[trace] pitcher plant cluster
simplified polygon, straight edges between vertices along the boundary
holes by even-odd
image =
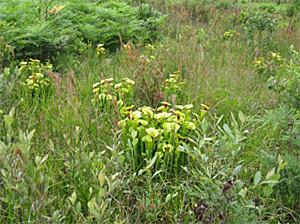
[[[146,106],[140,107],[135,110],[134,111],[135,105],[121,108],[121,112],[123,119],[118,122],[119,127],[122,128],[124,144],[128,146],[127,149],[132,157],[133,165],[136,170],[140,169],[152,160],[157,168],[161,166],[171,169],[185,164],[187,158],[182,146],[183,143],[189,144],[191,141],[190,137],[191,137],[199,122],[203,119],[209,108],[204,105],[200,115],[192,112],[193,106],[192,104],[184,105],[176,105],[173,107],[169,102],[162,102],[160,107],[156,109]]]
[[[127,103],[132,102],[132,93],[135,82],[129,78],[124,78],[119,82],[114,82],[114,78],[107,78],[100,81],[93,85],[93,90],[94,98],[91,102],[95,105],[98,104],[101,108],[113,106],[113,101],[117,102],[121,119],[118,123],[118,127],[122,130],[123,140],[123,144],[131,158],[135,170],[139,170],[152,160],[155,162],[156,167],[163,166],[170,168],[176,167],[182,165],[186,162],[186,156],[182,148],[183,143],[189,144],[191,141],[191,137],[198,124],[205,116],[209,108],[207,105],[202,104],[202,109],[200,114],[193,113],[193,104],[183,105],[173,105],[167,102],[161,102],[160,106],[156,108],[148,106],[137,107]],[[186,81],[179,82],[179,72],[173,72],[176,74],[170,74],[170,77],[163,82],[162,87],[162,92],[167,96],[173,94],[179,93]]]
[[[132,97],[132,87],[135,83],[134,81],[128,78],[124,78],[120,81],[122,82],[115,83],[113,78],[106,78],[108,79],[103,79],[99,82],[98,82],[93,85],[93,89],[94,99],[92,99],[92,103],[95,105],[96,104],[103,106],[111,105],[112,101],[113,100],[117,102],[118,106],[118,107],[122,107],[126,101]]]
[[[27,77],[25,81],[21,83],[22,86],[29,90],[33,92],[37,92],[46,91],[50,86],[52,82],[51,78],[45,74],[45,70],[49,70],[52,71],[53,67],[53,65],[48,62],[47,61],[45,65],[40,62],[40,60],[36,59],[30,59],[30,61],[28,62],[24,62],[24,61],[20,63],[19,74],[23,77]]]

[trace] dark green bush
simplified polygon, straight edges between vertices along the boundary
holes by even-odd
[[[26,0],[19,1],[13,0],[8,2],[0,0],[0,33],[4,36],[7,43],[13,47],[18,58],[32,57],[39,58],[47,58],[53,56],[57,53],[63,51],[71,51],[80,52],[84,50],[87,44],[92,42],[95,45],[99,43],[105,44],[106,48],[114,49],[119,46],[119,34],[125,42],[130,40],[135,41],[141,41],[154,39],[157,37],[159,28],[163,22],[162,14],[146,5],[140,8],[131,6],[126,3],[120,2],[110,1],[103,3],[79,1],[75,3],[65,4],[61,3],[56,6],[52,0],[52,5],[47,5],[41,1],[38,2]],[[60,10],[54,7],[64,6],[66,6]]]

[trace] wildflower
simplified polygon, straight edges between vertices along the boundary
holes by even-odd
[[[162,148],[164,152],[169,152],[173,151],[174,147],[170,144],[168,144],[164,143]]]
[[[116,84],[115,84],[114,88],[117,89],[121,87],[122,85],[122,83],[118,83]]]
[[[182,111],[184,107],[185,106],[179,105],[175,105],[175,109],[176,108],[180,111]]]
[[[132,113],[129,118],[131,119],[129,120],[137,120],[142,117],[142,113],[139,111],[136,111],[132,112]]]
[[[150,50],[154,50],[156,48],[152,45],[147,43],[146,46],[147,49]]]
[[[36,59],[34,59],[30,58],[30,61],[34,63],[40,63],[40,60]]]
[[[193,108],[193,105],[191,104],[187,104],[189,105],[186,105],[185,104],[184,109],[189,110]]]
[[[96,50],[97,48],[97,55],[99,56],[105,54],[105,50],[104,46],[103,48],[104,44],[98,44]]]
[[[171,123],[164,123],[163,126],[164,130],[168,132],[175,131],[173,132],[177,132],[179,130],[180,126],[180,125],[174,122],[169,122]]]
[[[128,78],[123,78],[121,81],[126,83],[130,85],[134,85],[136,83],[134,81]]]
[[[195,113],[193,113],[194,117],[195,117],[195,121],[199,121],[200,119],[199,115]]]
[[[98,96],[99,100],[104,101],[106,98],[106,94],[102,93]]]
[[[95,88],[94,90],[93,88],[93,93],[96,94],[98,93],[100,89],[99,88]]]
[[[161,102],[161,104],[163,104],[165,108],[167,108],[171,106],[171,104],[167,102]]]
[[[124,128],[126,127],[126,120],[122,120],[118,122],[118,126],[123,129]]]
[[[141,112],[147,116],[152,116],[153,114],[153,109],[150,107],[142,107],[141,110]]]
[[[209,107],[203,104],[200,105],[205,108],[203,109],[206,111],[210,110],[209,109]]]
[[[142,62],[147,63],[151,62],[150,61],[146,56],[142,55],[140,57],[142,60]]]
[[[56,14],[65,7],[66,7],[66,5],[63,5],[59,6],[54,6],[51,10],[47,10],[51,15],[55,15]]]
[[[140,119],[137,121],[144,126],[147,126],[148,125],[148,121]]]
[[[196,125],[192,122],[186,122],[185,124],[188,129],[191,130],[195,130],[196,129]]]
[[[95,88],[99,86],[101,84],[98,82],[94,84],[93,83],[93,88]]]
[[[152,138],[152,140],[158,136],[159,132],[157,129],[153,128],[149,128],[147,129],[146,130],[147,134]]]
[[[171,116],[172,114],[173,113],[161,112],[163,113],[156,114],[154,115],[154,119],[159,120],[164,120]]]
[[[107,78],[109,79],[104,79],[99,82],[102,84],[109,83],[113,81],[113,78]]]
[[[161,106],[157,108],[157,112],[162,112],[165,108],[165,106]]]

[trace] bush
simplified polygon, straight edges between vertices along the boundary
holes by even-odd
[[[20,58],[28,57],[44,59],[52,56],[61,51],[71,51],[79,52],[83,51],[88,43],[98,44],[99,42],[103,43],[107,47],[114,49],[119,46],[119,35],[121,35],[123,40],[141,41],[153,39],[157,37],[159,28],[163,22],[163,18],[161,14],[146,5],[141,8],[134,7],[122,2],[109,1],[104,3],[85,3],[81,2],[58,6],[41,4],[41,2],[35,5],[33,1],[22,0],[22,4],[18,1],[14,0],[7,3],[2,3],[0,9],[0,32],[5,38],[8,44],[12,46],[16,52],[16,56]]]
[[[290,48],[290,55],[291,55],[290,59],[283,58],[279,52],[273,53],[271,58],[267,60],[261,57],[254,62],[254,65],[258,72],[268,76],[269,77],[268,82],[270,88],[279,93],[283,102],[294,107],[295,108],[300,109],[300,59],[299,52],[295,50],[292,45]]]

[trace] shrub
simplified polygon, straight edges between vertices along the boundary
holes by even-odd
[[[6,43],[3,36],[1,37],[0,38],[0,73],[4,67],[8,66],[9,62],[14,58],[14,51],[13,51],[11,46]]]
[[[272,53],[272,57],[268,60],[261,57],[254,62],[254,66],[257,70],[259,72],[267,76],[268,78],[268,83],[269,87],[281,95],[281,100],[286,103],[296,108],[300,109],[300,57],[299,52],[296,51],[292,45],[290,48],[290,59],[283,58],[279,52],[275,53]]]
[[[161,14],[153,8],[151,11],[147,5],[141,8],[134,7],[122,2],[109,1],[104,3],[91,2],[85,3],[81,2],[71,3],[67,5],[56,6],[43,5],[41,2],[35,5],[33,1],[23,0],[21,2],[13,0],[8,3],[1,4],[0,13],[0,18],[3,22],[0,23],[0,32],[14,49],[17,57],[47,58],[54,55],[59,52],[70,50],[80,52],[86,48],[87,43],[91,42],[95,44],[102,43],[108,47],[114,49],[119,46],[119,34],[126,41],[140,41],[154,39],[157,37],[159,28],[163,22],[163,18]]]

